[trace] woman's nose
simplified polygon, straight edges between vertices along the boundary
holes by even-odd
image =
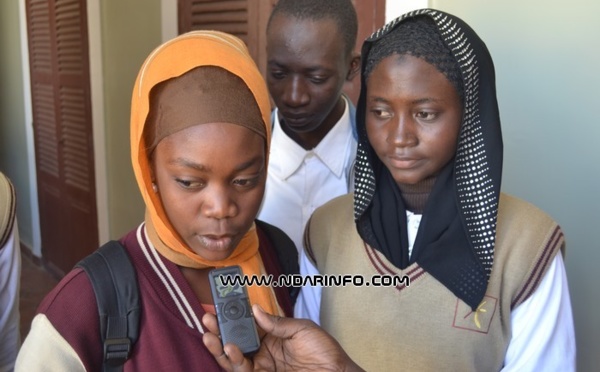
[[[388,139],[397,147],[410,147],[415,146],[418,142],[418,137],[416,133],[416,125],[411,115],[397,115],[396,117],[397,119],[395,123],[394,128]]]
[[[234,217],[238,211],[237,205],[235,201],[227,190],[226,188],[213,186],[209,189],[205,190],[205,198],[202,209],[205,217],[217,219],[224,219]]]

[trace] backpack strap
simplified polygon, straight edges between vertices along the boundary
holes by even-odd
[[[294,243],[287,234],[277,227],[260,220],[255,220],[256,225],[267,235],[275,249],[280,266],[283,274],[289,275],[294,274],[299,274],[298,252]],[[292,304],[294,304],[300,290],[298,287],[289,287],[289,292],[292,300]]]
[[[76,266],[82,268],[88,276],[95,293],[99,312],[101,338],[103,342],[104,357],[103,361],[104,371],[122,371],[123,365],[130,355],[134,344],[137,340],[139,331],[139,319],[140,315],[139,292],[135,270],[125,249],[118,241],[110,241],[79,262]]]
[[[260,220],[255,220],[256,225],[263,231],[271,241],[276,251],[279,263],[280,263],[283,274],[299,274],[298,252],[294,243],[288,235],[276,226],[270,224]]]

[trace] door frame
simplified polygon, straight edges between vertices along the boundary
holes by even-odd
[[[104,115],[103,82],[102,70],[100,0],[86,0],[87,11],[88,37],[90,75],[93,144],[94,150],[94,163],[98,238],[100,244],[109,240],[108,205],[108,195],[105,133],[106,129]],[[41,242],[41,233],[36,172],[32,104],[30,79],[27,23],[25,1],[19,1],[20,35],[23,66],[23,82],[27,151],[27,160],[30,180],[29,191],[29,197],[31,205],[32,227],[32,242],[31,253],[38,257],[42,257]]]
[[[23,86],[24,101],[27,154],[28,173],[30,181],[29,188],[29,196],[31,208],[32,236],[32,245],[31,249],[33,254],[38,257],[41,257],[41,233],[39,213],[39,205],[38,201],[34,138],[31,88],[27,29],[26,6],[25,1],[19,1],[19,12],[20,36],[22,60]]]

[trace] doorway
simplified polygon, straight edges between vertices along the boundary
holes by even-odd
[[[91,107],[86,0],[26,0],[26,10],[30,64],[34,142],[36,155],[36,168],[42,251],[43,258],[60,276],[69,271],[79,260],[98,248],[98,223],[97,218]]]

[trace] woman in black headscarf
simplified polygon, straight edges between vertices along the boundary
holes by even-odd
[[[357,114],[359,137],[354,194],[340,197],[316,211],[306,229],[306,251],[322,275],[355,275],[352,282],[364,285],[326,286],[321,290],[305,286],[296,306],[296,314],[307,315],[332,334],[357,363],[368,371],[402,370],[574,370],[575,347],[571,307],[563,262],[564,238],[560,227],[543,212],[528,203],[500,192],[503,150],[492,59],[484,43],[464,21],[439,11],[427,9],[402,15],[367,39],[362,50],[362,87]]]

